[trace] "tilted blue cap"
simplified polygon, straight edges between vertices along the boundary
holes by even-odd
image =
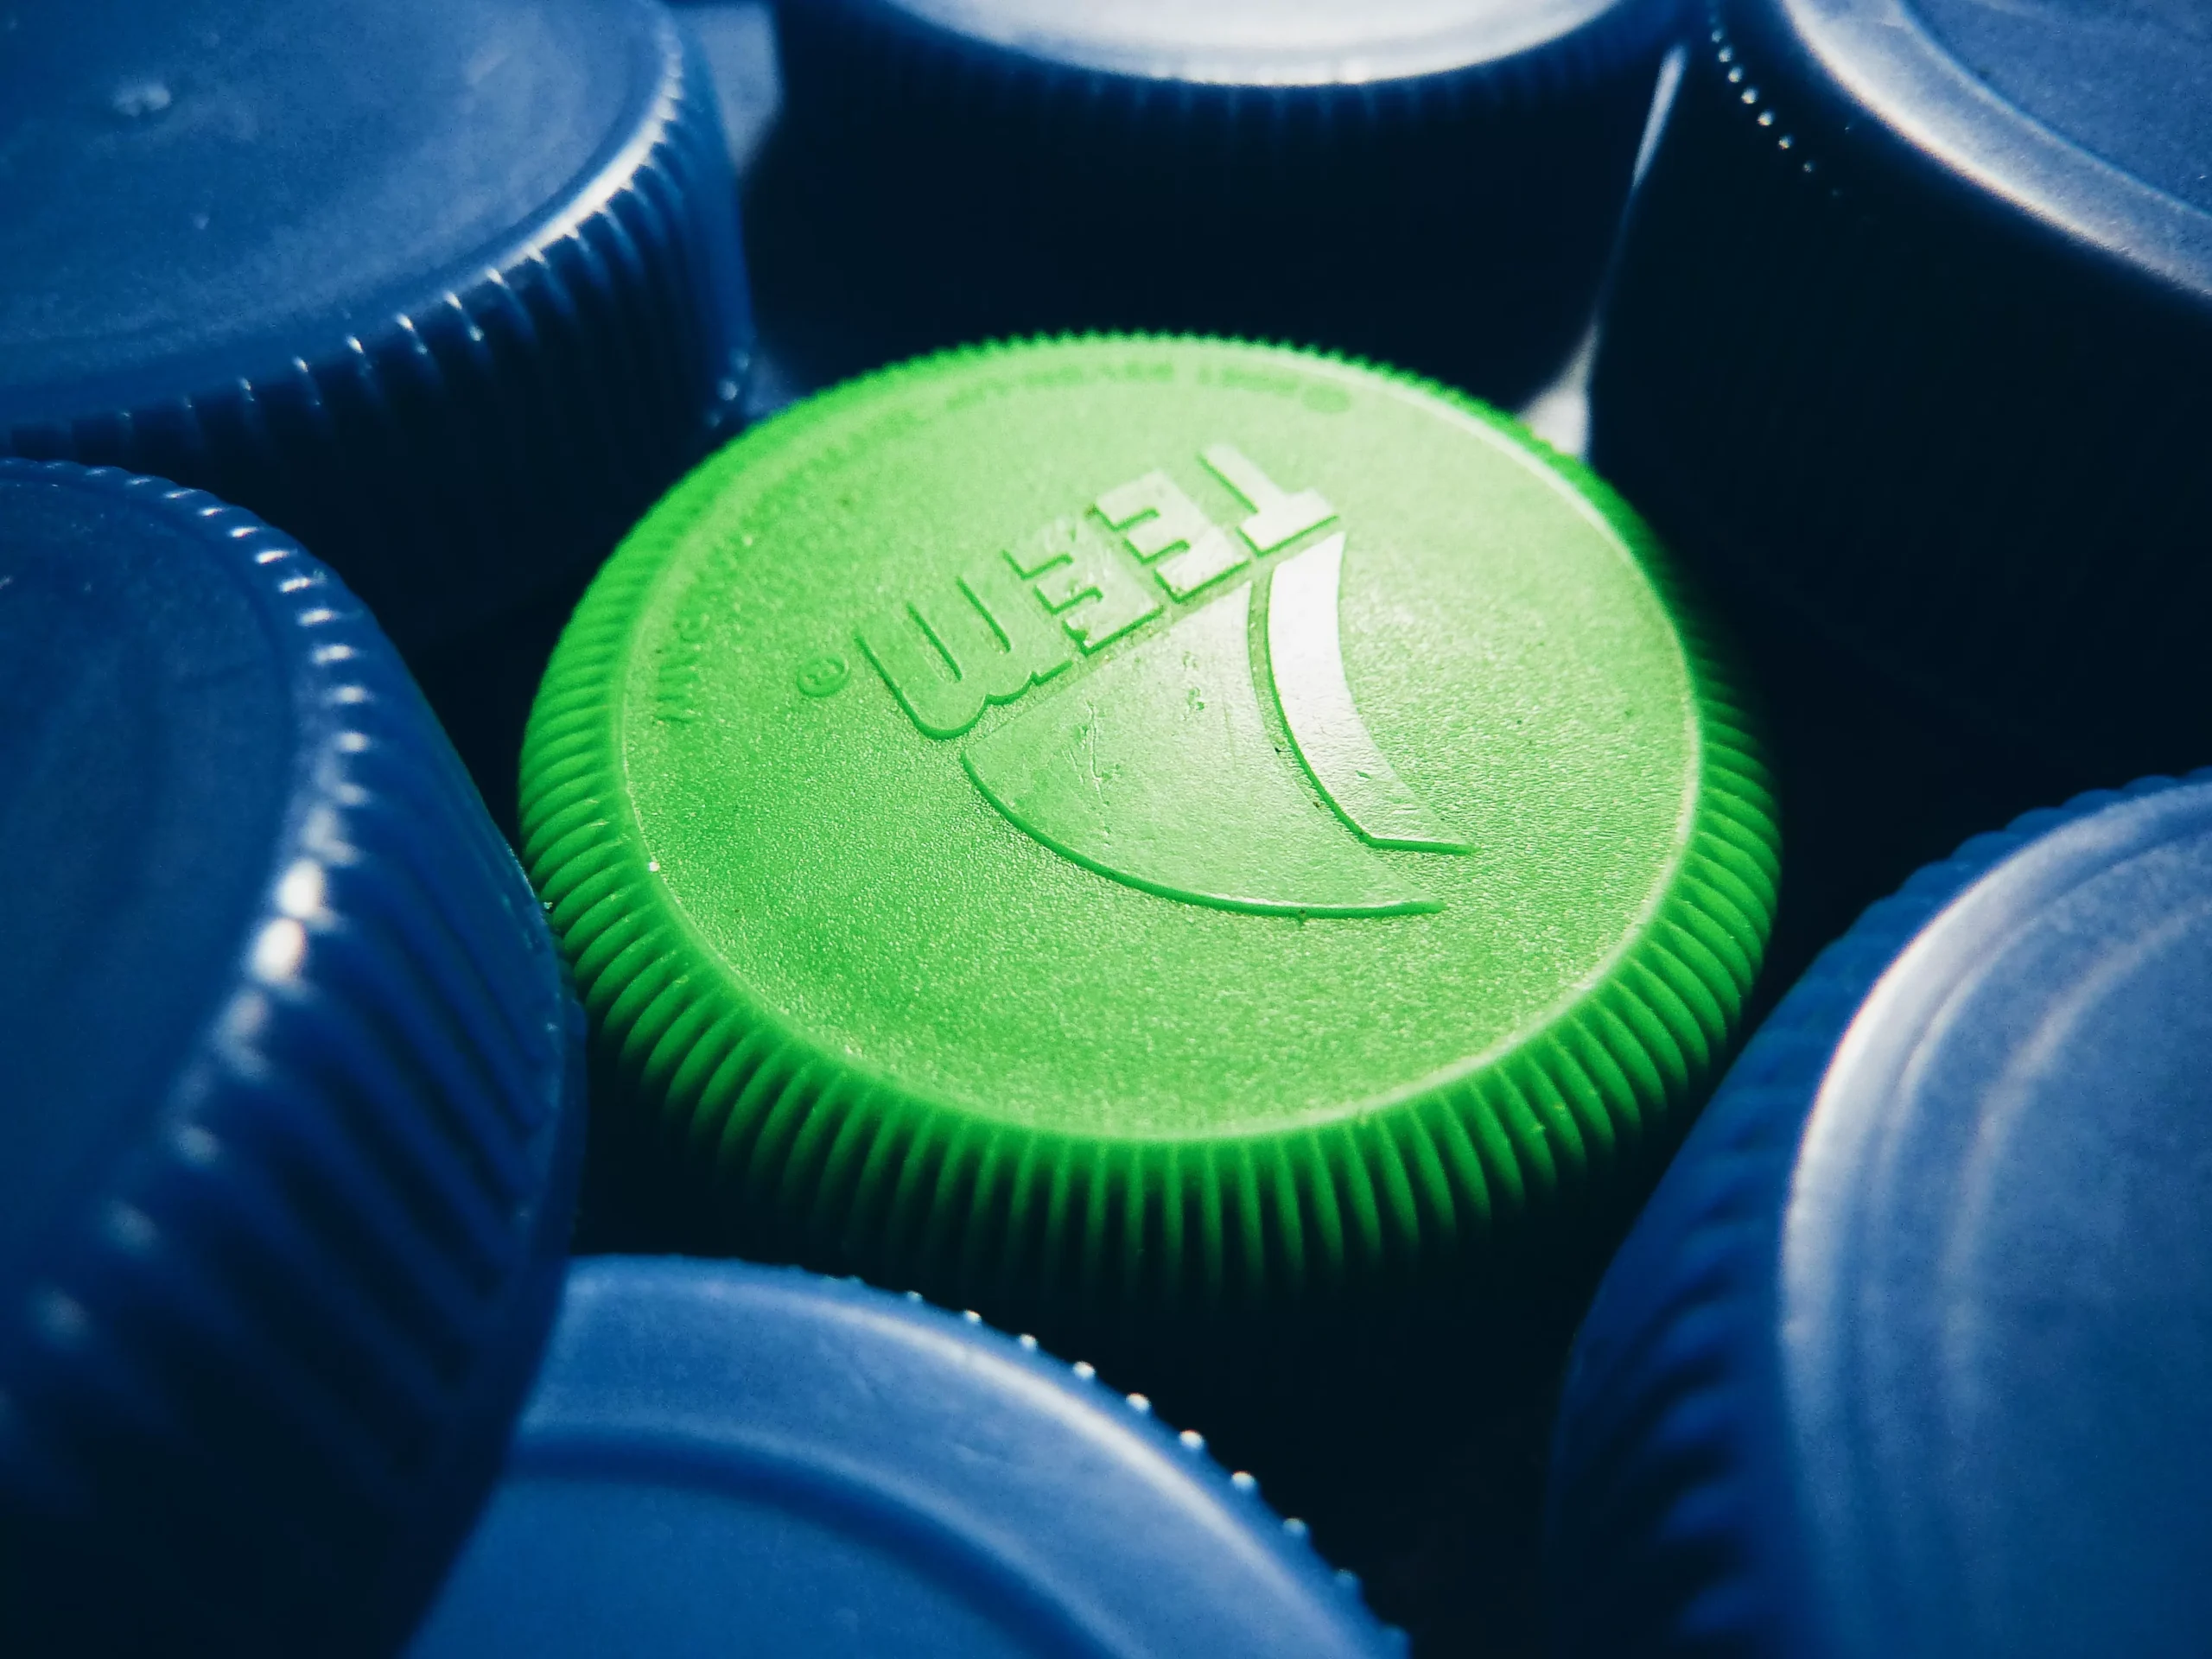
[[[2005,4],[1983,0],[1708,0],[1670,119],[1637,198],[1612,283],[1592,388],[1592,460],[1688,558],[1813,628],[1862,664],[1993,735],[2065,762],[2070,775],[2107,777],[2196,763],[2212,751],[2212,660],[2202,645],[2212,567],[2201,555],[2212,503],[2212,36],[2198,0]]]
[[[732,178],[711,89],[670,16],[648,0],[360,0],[293,7],[243,0],[83,0],[10,12],[0,76],[0,452],[125,467],[213,491],[287,531],[333,565],[410,653],[580,576],[734,417],[751,340]]]
[[[1248,1476],[1224,1475],[1195,1433],[1169,1433],[1139,1396],[1123,1397],[1021,1342],[909,1299],[787,1268],[675,1259],[607,1257],[578,1261],[537,1387],[516,1435],[504,1481],[410,1651],[416,1657],[746,1652],[787,1656],[1198,1655],[1298,1659],[1403,1653],[1402,1639],[1371,1618],[1350,1578],[1332,1573],[1304,1541],[1303,1528],[1271,1514]]]
[[[1558,1430],[1546,1533],[1554,1631],[1559,1653],[1706,1652],[1831,1659],[1914,1655],[2201,1654],[2212,1649],[2212,772],[2147,782],[2029,816],[1918,874],[1821,958],[1751,1042],[1688,1139],[1602,1285],[1572,1357]]]
[[[761,178],[763,314],[780,314],[800,283],[887,328],[884,355],[1032,329],[1137,328],[1266,336],[1368,353],[1436,374],[1501,403],[1516,403],[1554,372],[1586,323],[1648,113],[1661,56],[1682,22],[1677,0],[795,0],[779,12],[792,201],[781,202],[772,165]],[[823,270],[798,276],[798,248],[822,238]]]
[[[554,1311],[582,1133],[581,1018],[536,900],[390,646],[343,585],[285,536],[204,494],[113,471],[0,459],[0,1651],[365,1654],[404,1633],[484,1496]]]

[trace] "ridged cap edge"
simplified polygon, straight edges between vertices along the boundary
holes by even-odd
[[[299,630],[289,675],[299,757],[266,887],[226,973],[235,976],[165,1102],[93,1205],[59,1224],[0,1331],[0,1473],[14,1572],[0,1567],[0,1623],[34,1651],[99,1646],[97,1633],[46,1622],[86,1610],[55,1598],[98,1595],[138,1642],[216,1643],[227,1651],[369,1651],[404,1632],[482,1495],[551,1314],[582,1143],[582,1020],[531,891],[389,645],[335,577],[282,533],[204,493],[116,472],[0,460],[0,476],[41,476],[181,522],[235,570],[270,633]]]
[[[2211,769],[2084,794],[1967,841],[1950,858],[1923,868],[1822,952],[1744,1048],[1605,1275],[1570,1357],[1554,1440],[1544,1529],[1548,1628],[1557,1652],[1595,1656],[1688,1647],[1752,1655],[1815,1655],[1826,1649],[1804,1594],[1808,1570],[1774,1518],[1789,1512],[1773,1398],[1780,1368],[1770,1342],[1782,1217],[1802,1128],[1830,1061],[1866,995],[1914,938],[1971,885],[2032,842],[2119,803],[2212,781]]]
[[[1169,1424],[1144,1394],[1120,1392],[1089,1362],[1063,1360],[1028,1334],[1009,1335],[970,1310],[957,1312],[926,1303],[918,1292],[887,1293],[855,1278],[829,1278],[801,1268],[682,1257],[610,1255],[576,1260],[538,1393],[517,1427],[515,1466],[525,1477],[533,1471],[533,1436],[540,1433],[550,1463],[565,1466],[597,1432],[641,1424],[652,1444],[668,1396],[696,1395],[698,1382],[667,1387],[668,1370],[656,1357],[650,1369],[662,1385],[616,1386],[618,1402],[609,1413],[607,1387],[594,1376],[572,1379],[563,1362],[582,1362],[594,1344],[654,1330],[654,1294],[678,1294],[690,1283],[715,1292],[713,1329],[740,1351],[764,1300],[833,1308],[823,1338],[827,1365],[842,1365],[848,1351],[881,1339],[866,1327],[856,1332],[845,1315],[915,1328],[933,1340],[982,1359],[992,1394],[1007,1395],[1019,1417],[1023,1395],[1037,1385],[1107,1420],[1114,1430],[1146,1446],[1249,1529],[1256,1547],[1304,1582],[1314,1602],[1382,1652],[1404,1652],[1407,1637],[1371,1613],[1357,1574],[1332,1567],[1315,1547],[1306,1522],[1281,1515],[1266,1500],[1254,1475],[1223,1465],[1201,1433]],[[760,1431],[741,1402],[723,1400],[712,1408],[739,1436]],[[944,1461],[931,1454],[907,1472],[921,1491],[939,1476]],[[894,1389],[899,1372],[859,1355],[855,1369]],[[889,1400],[855,1414],[873,1425],[896,1414],[898,1404]],[[1048,1480],[1057,1459],[1022,1471],[1034,1481]],[[1043,1553],[1065,1563],[1075,1546],[1064,1539]],[[712,1416],[701,1425],[701,1440],[713,1440],[716,1424]],[[1070,1502],[1083,1503],[1086,1492],[1070,1487]],[[1020,1382],[990,1370],[1011,1368]],[[805,1449],[793,1446],[794,1460],[805,1461]],[[866,1452],[846,1466],[865,1467]]]
[[[229,377],[194,374],[162,398],[0,422],[0,454],[120,467],[207,489],[301,538],[358,588],[404,649],[443,636],[597,557],[675,476],[738,426],[752,349],[751,318],[736,226],[736,188],[707,69],[674,21],[640,9],[661,68],[626,137],[618,134],[543,217],[483,251],[474,269],[445,270],[371,327],[315,340],[281,323],[228,355],[246,366]]]
[[[612,1086],[665,1137],[715,1168],[724,1211],[747,1249],[867,1276],[1052,1332],[1072,1307],[1081,1325],[1143,1320],[1148,1310],[1207,1314],[1453,1268],[1497,1225],[1619,1166],[1650,1123],[1683,1112],[1726,1052],[1771,925],[1779,848],[1772,799],[1741,691],[1649,531],[1596,477],[1484,405],[1421,378],[1359,364],[1507,433],[1577,486],[1627,543],[1673,614],[1702,714],[1703,794],[1665,901],[1590,995],[1536,1039],[1473,1075],[1364,1118],[1260,1135],[1115,1146],[984,1121],[861,1081],[784,1036],[766,1012],[744,1013],[695,987],[691,964],[712,955],[664,903],[624,801],[619,683],[634,613],[676,543],[755,448],[802,434],[904,378],[1044,341],[963,348],[881,372],[794,408],[694,474],[614,556],[561,640],[531,720],[524,760],[524,855],[575,971]]]

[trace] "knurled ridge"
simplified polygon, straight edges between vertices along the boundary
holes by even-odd
[[[246,1653],[372,1651],[404,1633],[487,1484],[556,1298],[583,1119],[581,1016],[532,894],[410,680],[358,601],[288,537],[200,493],[104,469],[0,461],[0,469],[78,485],[185,525],[233,570],[289,663],[295,728],[302,736],[291,800],[258,906],[223,974],[236,976],[159,1113],[94,1198],[59,1222],[0,1330],[0,1480],[19,1583],[0,1582],[0,1626],[32,1652],[99,1645],[98,1626],[45,1627],[54,1603],[32,1569],[50,1570],[66,1594],[112,1593],[129,1641]]]
[[[1282,1548],[1305,1567],[1329,1576],[1337,1592],[1366,1610],[1365,1591],[1357,1575],[1329,1561],[1314,1543],[1308,1525],[1300,1518],[1281,1515],[1263,1496],[1258,1479],[1247,1470],[1230,1470],[1218,1460],[1204,1434],[1189,1427],[1179,1430],[1156,1410],[1152,1399],[1141,1392],[1122,1392],[1101,1377],[1097,1367],[1081,1358],[1067,1362],[1042,1346],[1037,1336],[1026,1332],[1011,1334],[988,1324],[976,1310],[942,1308],[928,1304],[918,1290],[902,1293],[908,1302],[930,1308],[931,1317],[943,1319],[954,1315],[995,1343],[1019,1349],[1023,1364],[1034,1369],[1058,1386],[1073,1385],[1081,1394],[1098,1395],[1108,1410],[1124,1409],[1135,1421],[1134,1430],[1190,1471],[1192,1476],[1234,1510],[1255,1515],[1263,1531],[1280,1533]],[[1387,1623],[1382,1627],[1386,1636],[1405,1645],[1406,1633]],[[848,1277],[846,1283],[877,1294],[861,1278]],[[811,1279],[803,1268],[785,1270]]]
[[[1803,1122],[1836,1047],[1872,988],[1922,930],[1966,889],[2029,842],[2123,800],[2212,783],[2212,767],[2178,779],[2154,777],[2030,812],[1916,872],[1823,951],[1745,1047],[1601,1286],[1584,1332],[1603,1332],[1602,1348],[1578,1338],[1555,1429],[1545,1517],[1548,1623],[1560,1654],[1607,1656],[1691,1642],[1701,1650],[1776,1655],[1808,1650],[1799,1621],[1807,1570],[1771,1527],[1781,1431],[1759,1402],[1780,1380],[1770,1337],[1771,1287],[1784,1201]]]
[[[296,537],[353,584],[404,650],[435,642],[589,565],[683,468],[736,425],[752,344],[728,151],[707,73],[673,20],[660,16],[650,23],[659,69],[654,86],[550,215],[355,334],[271,347],[268,362],[226,381],[188,387],[159,402],[0,426],[0,454],[73,461],[168,478],[239,503]]]
[[[2200,657],[2192,623],[2205,582],[2190,550],[2212,503],[2196,457],[2212,421],[2212,335],[2088,249],[2067,245],[2039,219],[1942,175],[1938,165],[1866,120],[1845,143],[1830,91],[1806,83],[1732,22],[1732,0],[1710,0],[1669,130],[1630,219],[1597,371],[1595,454],[1678,543],[1901,686],[2031,751],[2101,701],[2100,737],[2174,690],[2164,678],[2119,696],[2111,688],[2140,669],[2170,676]],[[2128,382],[2124,423],[2100,420],[2114,363]],[[2110,337],[2123,321],[2152,349]],[[2019,273],[2047,267],[2031,293]]]

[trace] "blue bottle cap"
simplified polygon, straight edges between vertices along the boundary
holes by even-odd
[[[2212,750],[2212,677],[2202,641],[2212,568],[2196,554],[2212,511],[2212,37],[2194,0],[2001,5],[1981,0],[1711,0],[1666,132],[1640,191],[1612,284],[1593,393],[1592,461],[1689,556],[1819,631],[1863,665],[1993,735],[2101,778],[2194,762]]]
[[[0,73],[0,453],[117,465],[212,490],[292,533],[336,569],[410,653],[581,575],[728,422],[739,404],[750,336],[728,158],[704,73],[664,9],[640,0],[384,0],[373,4],[271,7],[252,0],[90,0],[12,13]]]
[[[481,1500],[554,1311],[582,1121],[582,1020],[535,899],[385,639],[335,577],[286,537],[204,494],[113,471],[0,459],[0,868],[10,872],[0,929],[0,1649],[11,1653],[372,1653],[404,1632]]]
[[[1910,1655],[2200,1654],[2212,1648],[2212,1516],[2203,1502],[2212,1437],[2212,771],[2086,797],[1974,841],[1873,908],[1815,964],[1745,1052],[1610,1269],[1576,1344],[1557,1433],[1547,1536],[1556,1650],[1570,1655],[1693,1650],[1834,1659]]]
[[[885,356],[1007,333],[1105,327],[1228,333],[1359,351],[1440,375],[1498,402],[1516,403],[1555,371],[1585,324],[1633,164],[1662,54],[1680,27],[1680,0],[804,0],[780,11],[790,201],[764,176],[758,204],[778,238],[761,245],[764,315],[835,301],[882,327]],[[812,264],[798,257],[808,236],[823,238]]]
[[[792,1269],[671,1258],[601,1257],[577,1262],[543,1369],[511,1448],[505,1477],[410,1650],[415,1658],[723,1652],[740,1632],[745,1650],[786,1656],[1088,1655],[1338,1656],[1402,1654],[1402,1639],[1372,1619],[1348,1575],[1332,1574],[1305,1542],[1303,1526],[1273,1516],[1248,1476],[1225,1476],[1195,1433],[1171,1434],[1140,1396],[1122,1397],[1036,1349],[918,1301]]]

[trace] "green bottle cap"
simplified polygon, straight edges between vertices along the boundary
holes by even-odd
[[[1696,1096],[1726,1047],[1769,932],[1777,865],[1770,795],[1734,690],[1632,511],[1505,417],[1426,384],[1313,354],[1211,340],[1095,338],[964,350],[853,382],[753,430],[694,473],[635,531],[601,575],[562,640],[535,710],[524,763],[525,857],[568,948],[623,1111],[652,1115],[739,1247],[861,1273],[1041,1324],[1098,1300],[1153,1311],[1271,1306],[1467,1262],[1515,1212],[1553,1207]]]

